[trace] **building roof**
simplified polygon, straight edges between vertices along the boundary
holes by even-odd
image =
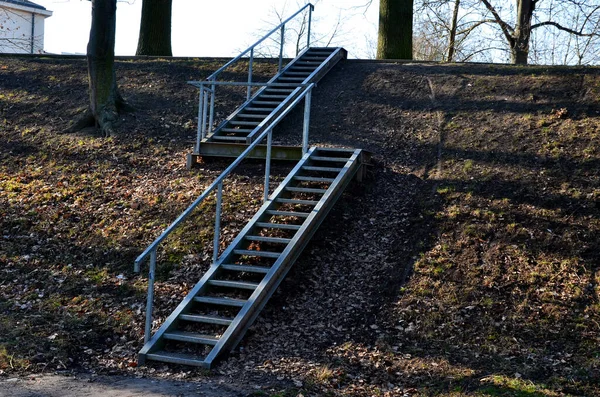
[[[46,10],[46,8],[38,4],[32,2],[28,0],[0,0],[3,2],[10,3],[14,4],[42,10]]]

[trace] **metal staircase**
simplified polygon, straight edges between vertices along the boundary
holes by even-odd
[[[190,82],[200,88],[198,136],[194,153],[188,157],[188,167],[196,160],[194,156],[216,155],[236,158],[211,184],[135,261],[135,271],[139,272],[143,261],[149,261],[148,288],[144,345],[139,354],[139,364],[152,360],[210,368],[217,359],[228,353],[238,344],[344,190],[353,178],[362,179],[369,155],[360,149],[308,148],[311,96],[314,84],[347,54],[342,48],[315,48],[309,46],[284,68],[282,60],[285,23],[307,9],[309,38],[312,7],[309,3],[247,50],[201,82]],[[154,286],[159,246],[168,237],[212,194],[216,195],[212,265],[157,331],[152,335]],[[245,158],[265,158],[264,204],[227,248],[220,254],[220,225],[224,181]],[[252,82],[253,48],[275,31],[281,31],[279,71],[268,83]],[[215,91],[219,85],[248,86],[246,102],[213,130]],[[302,132],[302,146],[282,148],[273,145],[273,129],[304,100],[304,122]],[[300,160],[270,196],[270,159],[290,158],[289,152]],[[229,82],[217,81],[218,74],[239,60],[244,54],[249,54],[248,82]],[[252,96],[251,87],[260,87]]]
[[[318,82],[337,62],[346,57],[347,53],[343,48],[318,48],[312,47],[305,50],[276,75],[248,101],[247,101],[234,112],[211,133],[202,140],[200,148],[206,148],[206,144],[210,142],[224,142],[251,143],[269,124],[275,118],[298,96],[303,86]]]
[[[312,13],[314,6],[309,3],[272,30],[247,49],[202,81],[188,81],[199,89],[198,128],[196,143],[193,153],[188,154],[187,166],[191,169],[199,157],[217,156],[222,157],[237,157],[251,143],[295,100],[305,87],[315,84],[341,60],[347,58],[347,52],[342,48],[310,47]],[[268,82],[254,82],[253,70],[256,48],[267,40],[275,40],[279,42],[278,71]],[[215,121],[215,106],[217,93],[222,86],[235,86],[246,87],[246,100],[231,115],[221,122]],[[306,23],[306,47],[288,64],[284,65],[285,28],[292,20],[303,15],[302,23]],[[298,147],[286,146],[274,146],[272,156],[277,159],[299,160],[303,154]],[[221,80],[227,70],[235,66],[238,74],[240,61],[247,61],[247,81],[225,81]],[[265,158],[265,147],[258,147],[249,158]],[[311,102],[309,93],[306,102]],[[281,37],[274,37],[279,32]]]
[[[317,148],[311,148],[230,245],[189,293],[139,353],[139,364],[152,360],[210,368],[216,358],[234,348],[283,279],[316,230],[348,184],[361,168],[363,154],[362,150]]]

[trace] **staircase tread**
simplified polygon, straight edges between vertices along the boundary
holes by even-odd
[[[280,198],[279,198],[275,200],[275,201],[283,203],[300,204],[313,205],[315,205],[319,202],[314,200],[292,199]]]
[[[292,241],[290,240],[292,239],[277,237],[256,236],[254,235],[246,235],[245,239],[253,241],[257,241],[275,243],[287,244]]]
[[[308,166],[303,166],[302,169],[313,171],[320,171],[335,172],[339,172],[343,170],[343,168],[331,167]]]
[[[302,227],[300,225],[282,224],[273,223],[265,222],[257,222],[256,225],[257,226],[264,228],[274,228],[285,229],[294,230],[298,230]]]
[[[281,216],[286,216],[303,217],[307,217],[311,214],[306,212],[288,211],[268,210],[265,212],[270,215]]]
[[[244,118],[258,118],[263,119],[267,116],[266,115],[256,114],[243,113],[239,113],[238,112],[237,117]]]
[[[314,193],[318,193],[323,194],[328,190],[326,189],[315,188],[295,187],[286,187],[285,190],[296,192]]]
[[[264,251],[256,250],[249,250],[235,249],[233,252],[238,255],[255,256],[262,257],[277,258],[282,254],[279,252]]]
[[[151,360],[158,361],[167,362],[177,364],[191,365],[200,366],[204,366],[204,359],[199,357],[187,354],[181,353],[169,352],[162,350],[146,354],[146,358]]]
[[[203,296],[197,296],[193,298],[195,302],[205,303],[221,305],[238,307],[242,307],[248,301],[234,298],[215,297]]]
[[[317,177],[313,177],[303,176],[296,175],[295,177],[294,175],[294,179],[301,181],[316,182],[321,182],[330,183],[336,180],[334,179],[336,178]]]
[[[221,264],[220,267],[225,270],[235,271],[239,271],[253,273],[258,273],[267,274],[270,269],[269,267],[259,266],[242,265],[236,264]]]
[[[209,284],[217,286],[221,286],[234,288],[247,289],[253,290],[257,288],[259,284],[257,283],[241,281],[223,280],[211,280],[210,279]]]
[[[204,315],[192,314],[186,313],[179,316],[179,319],[196,322],[205,323],[217,324],[224,325],[229,325],[234,320],[231,318],[222,317],[216,316]]]
[[[268,105],[277,105],[281,104],[281,102],[273,101],[265,101],[257,100],[253,102],[253,104]]]
[[[163,337],[168,340],[173,340],[185,342],[194,343],[213,345],[217,343],[220,338],[212,335],[201,334],[192,332],[182,331],[171,331],[163,334]]]
[[[229,128],[223,128],[219,131],[224,132],[243,133],[248,133],[253,131],[253,129],[245,129],[239,128],[241,129]]]
[[[251,125],[256,126],[260,124],[260,122],[258,121],[245,121],[235,120],[231,120],[227,123],[235,125]]]
[[[312,155],[311,160],[319,161],[336,162],[342,162],[344,163],[348,161],[350,159],[348,158],[337,157],[321,156],[313,156]]]

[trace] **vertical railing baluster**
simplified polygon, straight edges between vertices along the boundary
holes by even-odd
[[[220,222],[222,203],[222,198],[223,182],[220,182],[218,186],[216,201],[216,208],[215,225],[213,247],[213,264],[217,263],[219,250],[220,232]]]
[[[152,328],[152,317],[153,307],[154,289],[154,285],[156,265],[156,259],[157,257],[156,250],[152,250],[150,254],[150,261],[148,281],[148,291],[146,309],[146,315],[145,328],[144,341],[145,343],[149,341],[151,336]]]
[[[252,48],[250,52],[249,65],[248,78],[248,82],[249,84],[247,88],[247,100],[249,100],[251,96],[251,91],[252,93],[251,86],[252,80],[253,68],[254,48]]]
[[[310,46],[310,41],[311,29],[312,15],[313,7],[315,7],[311,4],[310,6],[309,4],[308,19],[307,40],[307,50]]]
[[[209,134],[211,132],[213,128],[214,116],[215,100],[216,92],[216,87],[214,83],[216,80],[216,75],[212,80],[213,84],[211,86],[211,92],[210,111],[208,129]]]
[[[204,86],[203,93],[203,101],[202,122],[202,138],[204,139],[207,135],[207,120],[208,114],[207,116],[208,110],[208,89]]]
[[[305,98],[304,120],[303,123],[303,138],[302,151],[303,155],[307,153],[308,149],[309,134],[310,116],[311,101],[312,91],[312,85]]]
[[[199,106],[198,111],[198,122],[197,139],[196,144],[195,153],[198,154],[200,150],[200,144],[203,137],[202,123],[203,101],[203,94],[204,88],[203,84],[200,84]]]
[[[271,155],[272,145],[272,128],[268,130],[267,141],[267,148],[266,157],[265,172],[264,195],[264,203],[268,200],[269,193],[270,177]]]
[[[284,39],[285,29],[285,25],[284,23],[281,27],[281,31],[280,48],[279,59],[278,72],[280,72],[282,68],[282,59],[283,55]]]

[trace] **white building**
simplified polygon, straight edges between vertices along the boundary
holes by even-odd
[[[44,52],[44,19],[52,15],[52,12],[47,10],[42,6],[27,0],[0,0],[0,53],[39,54]]]

